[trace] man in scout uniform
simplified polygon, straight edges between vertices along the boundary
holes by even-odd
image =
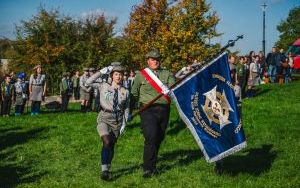
[[[63,113],[68,110],[67,109],[70,97],[72,96],[73,89],[72,82],[70,78],[70,74],[69,72],[65,72],[64,74],[63,72],[63,77],[60,86],[61,98],[62,102],[61,107],[61,112]]]
[[[74,98],[76,101],[80,99],[80,87],[79,85],[80,75],[79,71],[76,71],[74,76],[72,77],[72,81],[74,96]]]
[[[84,113],[87,111],[88,103],[90,99],[90,93],[92,88],[86,85],[86,81],[89,77],[89,68],[84,68],[83,70],[84,72],[82,76],[80,77],[80,81],[79,83],[80,87],[80,91],[81,107],[81,112],[85,112]]]
[[[89,78],[86,82],[90,86],[99,89],[99,91],[101,110],[98,115],[97,122],[97,130],[102,140],[103,147],[102,148],[101,155],[102,173],[101,178],[104,180],[110,180],[111,176],[109,171],[114,154],[114,146],[116,142],[118,137],[122,132],[128,119],[129,109],[129,91],[122,86],[122,82],[124,69],[119,62],[114,62],[108,67],[102,69]],[[112,80],[111,84],[104,82],[100,83],[96,81],[103,75],[109,73]]]
[[[2,106],[1,113],[4,117],[8,117],[10,113],[11,106],[13,102],[14,90],[14,86],[11,82],[11,76],[7,74],[4,78],[4,82],[2,83],[1,90]]]
[[[170,99],[167,95],[166,88],[171,86],[175,81],[173,74],[168,70],[160,66],[160,59],[161,55],[157,49],[154,49],[149,52],[145,56],[148,67],[138,72],[135,78],[131,91],[134,102],[139,101],[142,107],[154,98],[161,92],[165,94],[164,96],[159,99],[147,109],[140,113],[141,121],[141,126],[144,138],[145,138],[144,144],[143,165],[144,172],[143,177],[151,177],[156,171],[156,165],[157,157],[160,145],[164,138],[166,128],[168,124],[170,112]],[[153,79],[156,84],[163,86],[158,88],[153,83]]]

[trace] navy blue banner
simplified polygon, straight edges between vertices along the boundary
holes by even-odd
[[[246,147],[246,140],[241,123],[240,115],[238,110],[230,75],[227,53],[224,53],[206,66],[192,74],[171,91],[171,95],[175,102],[180,115],[192,133],[208,162],[215,162]]]

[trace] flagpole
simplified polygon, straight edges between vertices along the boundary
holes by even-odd
[[[237,38],[233,40],[229,40],[228,43],[217,52],[216,55],[214,55],[210,57],[202,64],[200,64],[197,66],[190,72],[182,78],[178,80],[172,85],[171,85],[169,89],[171,90],[172,89],[182,82],[183,80],[198,70],[204,65],[209,63],[212,60],[217,57],[227,49],[227,48],[232,47],[234,46],[236,41],[243,38],[243,35],[240,35],[236,37]],[[139,114],[145,110],[149,107],[156,101],[164,95],[162,93],[158,95],[153,99],[146,104],[138,111],[134,113],[133,112],[132,118]]]

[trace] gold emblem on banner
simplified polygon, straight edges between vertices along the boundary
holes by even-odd
[[[233,111],[227,99],[224,89],[222,93],[221,93],[217,91],[217,87],[216,85],[213,89],[203,94],[206,98],[204,106],[202,105],[201,105],[204,112],[210,122],[210,124],[213,122],[219,125],[220,125],[220,129],[221,129],[225,126],[231,123],[231,121],[229,121],[229,111]]]

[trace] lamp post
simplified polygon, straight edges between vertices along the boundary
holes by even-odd
[[[265,56],[265,14],[267,6],[268,5],[264,2],[265,3],[260,6],[262,6],[263,16],[263,36],[262,45],[262,49]]]

